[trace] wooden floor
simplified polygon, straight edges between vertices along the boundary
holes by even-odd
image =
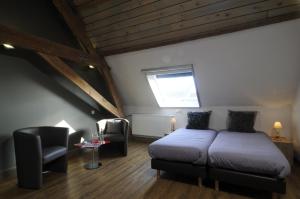
[[[193,199],[198,198],[209,199],[213,198],[228,199],[261,198],[271,198],[271,194],[232,186],[225,184],[220,184],[221,191],[217,194],[215,193],[212,184],[214,183],[209,183],[201,189],[197,186],[197,179],[171,175],[163,172],[160,179],[156,181],[156,171],[150,168],[150,159],[147,152],[148,143],[136,142],[129,143],[129,152],[127,157],[123,157],[115,153],[107,152],[107,149],[102,151],[101,158],[103,165],[100,169],[92,170],[87,170],[83,168],[83,164],[90,158],[89,153],[85,153],[70,159],[68,174],[49,173],[44,176],[44,185],[42,189],[38,190],[29,190],[18,188],[16,184],[16,177],[11,177],[0,182],[0,199],[5,198],[9,199],[13,198],[32,199],[44,198],[65,199],[90,199],[97,198],[130,199],[135,198],[160,199]],[[295,166],[292,174],[288,179],[287,194],[281,198],[291,199],[300,199],[300,166]]]

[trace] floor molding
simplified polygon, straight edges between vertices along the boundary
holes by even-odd
[[[160,137],[146,136],[142,136],[132,135],[131,137],[130,135],[130,140],[135,141],[141,142],[150,143],[159,139],[160,139]]]
[[[15,167],[11,167],[11,168],[0,171],[0,180],[6,179],[12,177],[16,177],[17,173],[16,172],[16,167],[14,166]],[[68,158],[72,158],[79,155],[79,153],[80,155],[82,150],[79,147],[78,149],[74,149],[68,152]]]
[[[15,177],[16,175],[16,167],[11,167],[11,168],[0,171],[0,180],[7,179],[5,178]]]

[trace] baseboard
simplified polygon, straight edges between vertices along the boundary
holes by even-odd
[[[0,180],[7,179],[5,178],[15,177],[16,175],[16,167],[14,167],[1,171],[0,172]]]
[[[138,135],[132,135],[131,137],[130,135],[130,140],[136,141],[149,143],[157,140],[161,138],[160,137],[148,136],[146,136],[142,135],[144,136]]]
[[[4,180],[4,179],[12,177],[16,177],[16,167],[14,167],[4,170],[0,171],[0,180]],[[79,148],[75,148],[77,149],[74,149],[68,152],[68,158],[71,158],[80,154],[81,153],[81,149]]]

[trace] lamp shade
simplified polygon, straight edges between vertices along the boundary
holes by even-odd
[[[277,121],[275,123],[274,121],[274,126],[272,126],[276,129],[282,129],[282,125],[281,122]]]
[[[174,116],[171,118],[171,131],[175,131],[175,127],[176,119]]]
[[[174,117],[171,118],[171,123],[174,124],[176,123],[176,118]]]

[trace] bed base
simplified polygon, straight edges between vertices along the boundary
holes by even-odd
[[[209,178],[215,180],[215,190],[219,192],[219,183],[220,181],[225,182],[232,184],[239,185],[256,189],[258,189],[271,192],[272,194],[272,198],[279,198],[281,194],[285,194],[286,192],[286,181],[283,179],[274,178],[266,176],[259,175],[239,172],[225,169],[213,168],[209,168]]]
[[[162,170],[167,172],[183,174],[185,175],[197,177],[198,179],[198,186],[201,187],[202,187],[202,178],[203,180],[206,176],[207,172],[206,166],[194,165],[196,164],[180,162],[163,160],[157,159],[151,159],[151,168],[157,170],[157,179],[161,178],[160,177],[160,171]]]
[[[201,188],[202,184],[202,179],[207,178],[215,180],[215,189],[217,193],[219,190],[219,182],[225,182],[231,184],[239,185],[252,188],[272,192],[272,198],[275,199],[279,198],[281,194],[286,194],[286,182],[284,179],[280,179],[271,177],[248,173],[239,172],[231,170],[226,169],[214,168],[208,168],[205,166],[196,165],[191,163],[187,163],[181,162],[171,161],[156,159],[151,159],[151,168],[157,170],[157,179],[159,179],[161,170],[173,173],[177,173],[191,176],[198,177],[198,184]]]

